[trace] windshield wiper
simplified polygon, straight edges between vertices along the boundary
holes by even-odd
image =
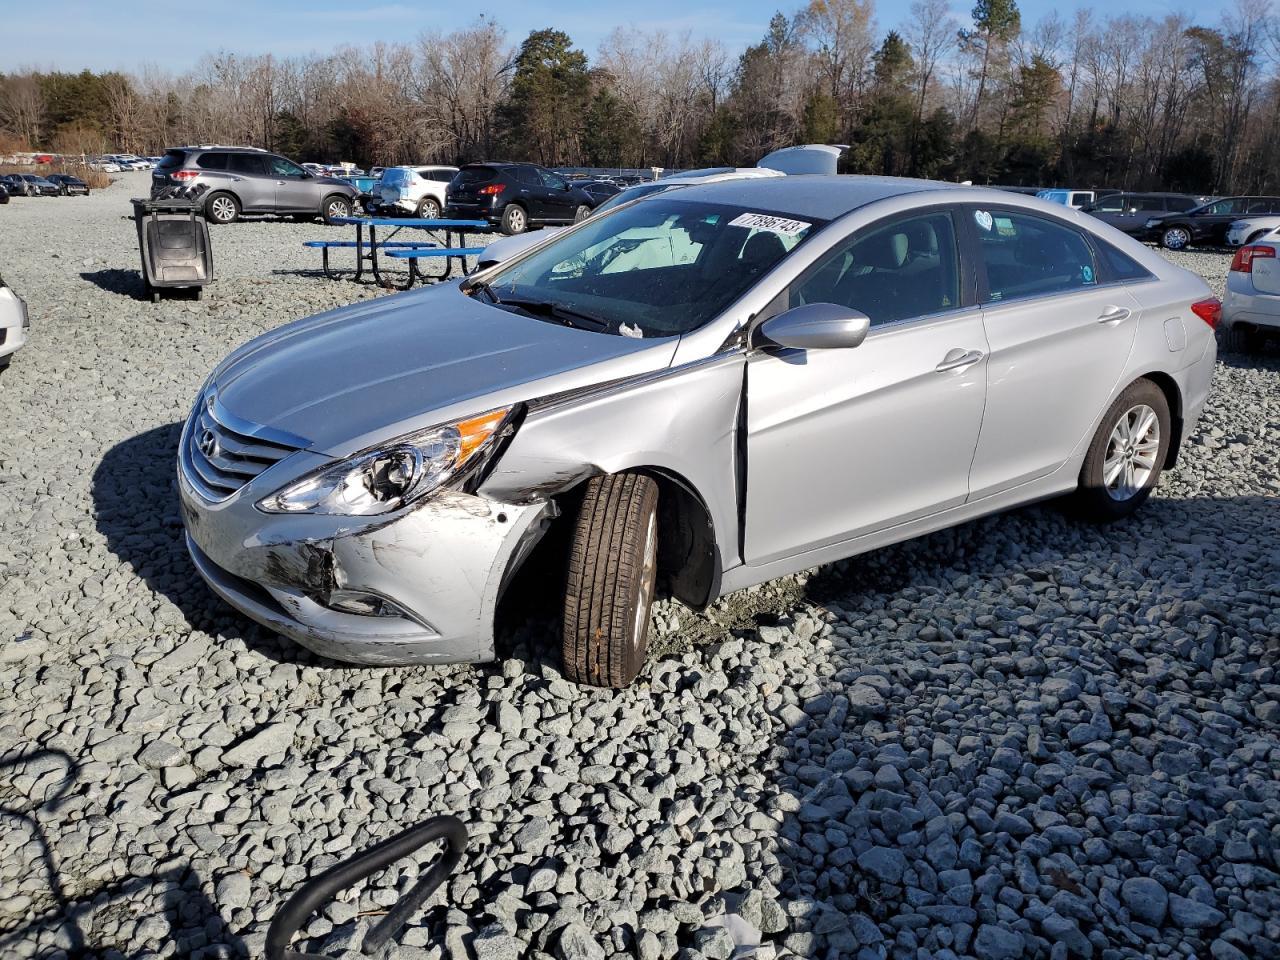
[[[514,307],[535,315],[559,321],[572,328],[605,331],[611,326],[610,321],[592,314],[549,301],[515,298],[510,298],[496,302],[504,306]]]

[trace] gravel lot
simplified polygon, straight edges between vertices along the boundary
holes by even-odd
[[[1280,957],[1280,371],[1276,356],[1222,356],[1209,411],[1178,465],[1137,519],[1102,531],[1077,525],[1051,504],[986,520],[728,598],[704,616],[666,607],[655,616],[662,656],[623,694],[578,689],[560,679],[546,618],[508,630],[509,658],[484,668],[352,669],[317,660],[235,615],[200,583],[182,548],[172,476],[178,426],[207,370],[234,345],[291,318],[379,292],[306,275],[318,265],[299,241],[326,235],[323,225],[257,221],[214,230],[217,279],[202,302],[143,303],[128,198],[147,189],[138,173],[87,199],[17,200],[0,210],[0,272],[31,304],[32,340],[0,383],[0,708],[0,956],[259,956],[270,915],[302,878],[420,818],[450,811],[465,819],[473,840],[460,868],[395,949],[398,957],[726,958],[733,944],[709,921],[729,909],[761,928],[775,953],[817,957]],[[330,907],[308,927],[312,946],[338,956],[417,873],[412,863]],[[1178,258],[1221,287],[1228,257],[1194,252]]]

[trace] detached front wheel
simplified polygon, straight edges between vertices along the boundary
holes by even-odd
[[[658,487],[654,479],[637,473],[623,473],[590,479],[572,534],[565,591],[563,621],[563,654],[565,675],[574,682],[617,689],[629,685],[643,667],[646,658],[649,615],[656,581],[658,525],[657,521]]]

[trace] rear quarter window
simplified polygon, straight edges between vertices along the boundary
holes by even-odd
[[[454,182],[463,185],[479,183],[486,183],[494,179],[496,172],[494,168],[488,167],[467,167],[459,171],[457,175],[453,178]]]
[[[211,170],[227,170],[227,155],[219,153],[202,154],[196,161],[197,166],[202,169]]]
[[[185,160],[186,155],[185,151],[179,150],[170,150],[166,152],[157,165],[158,169],[171,169],[181,167]]]
[[[1105,241],[1094,236],[1092,241],[1097,252],[1102,279],[1106,281],[1135,281],[1152,279],[1153,275],[1137,261]]]

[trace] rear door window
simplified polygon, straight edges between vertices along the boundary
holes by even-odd
[[[1085,192],[1077,192],[1072,194],[1071,203],[1074,206],[1082,206],[1090,203],[1093,199],[1093,194]]]
[[[1098,283],[1097,270],[1092,249],[1083,234],[1070,226],[1048,218],[1018,211],[975,209],[972,214],[983,264],[986,268],[987,284],[985,302],[992,303],[1038,296],[1047,296],[1093,286]]]
[[[256,154],[231,154],[228,164],[228,169],[236,173],[251,175],[265,175],[267,171],[265,160],[263,156]]]

